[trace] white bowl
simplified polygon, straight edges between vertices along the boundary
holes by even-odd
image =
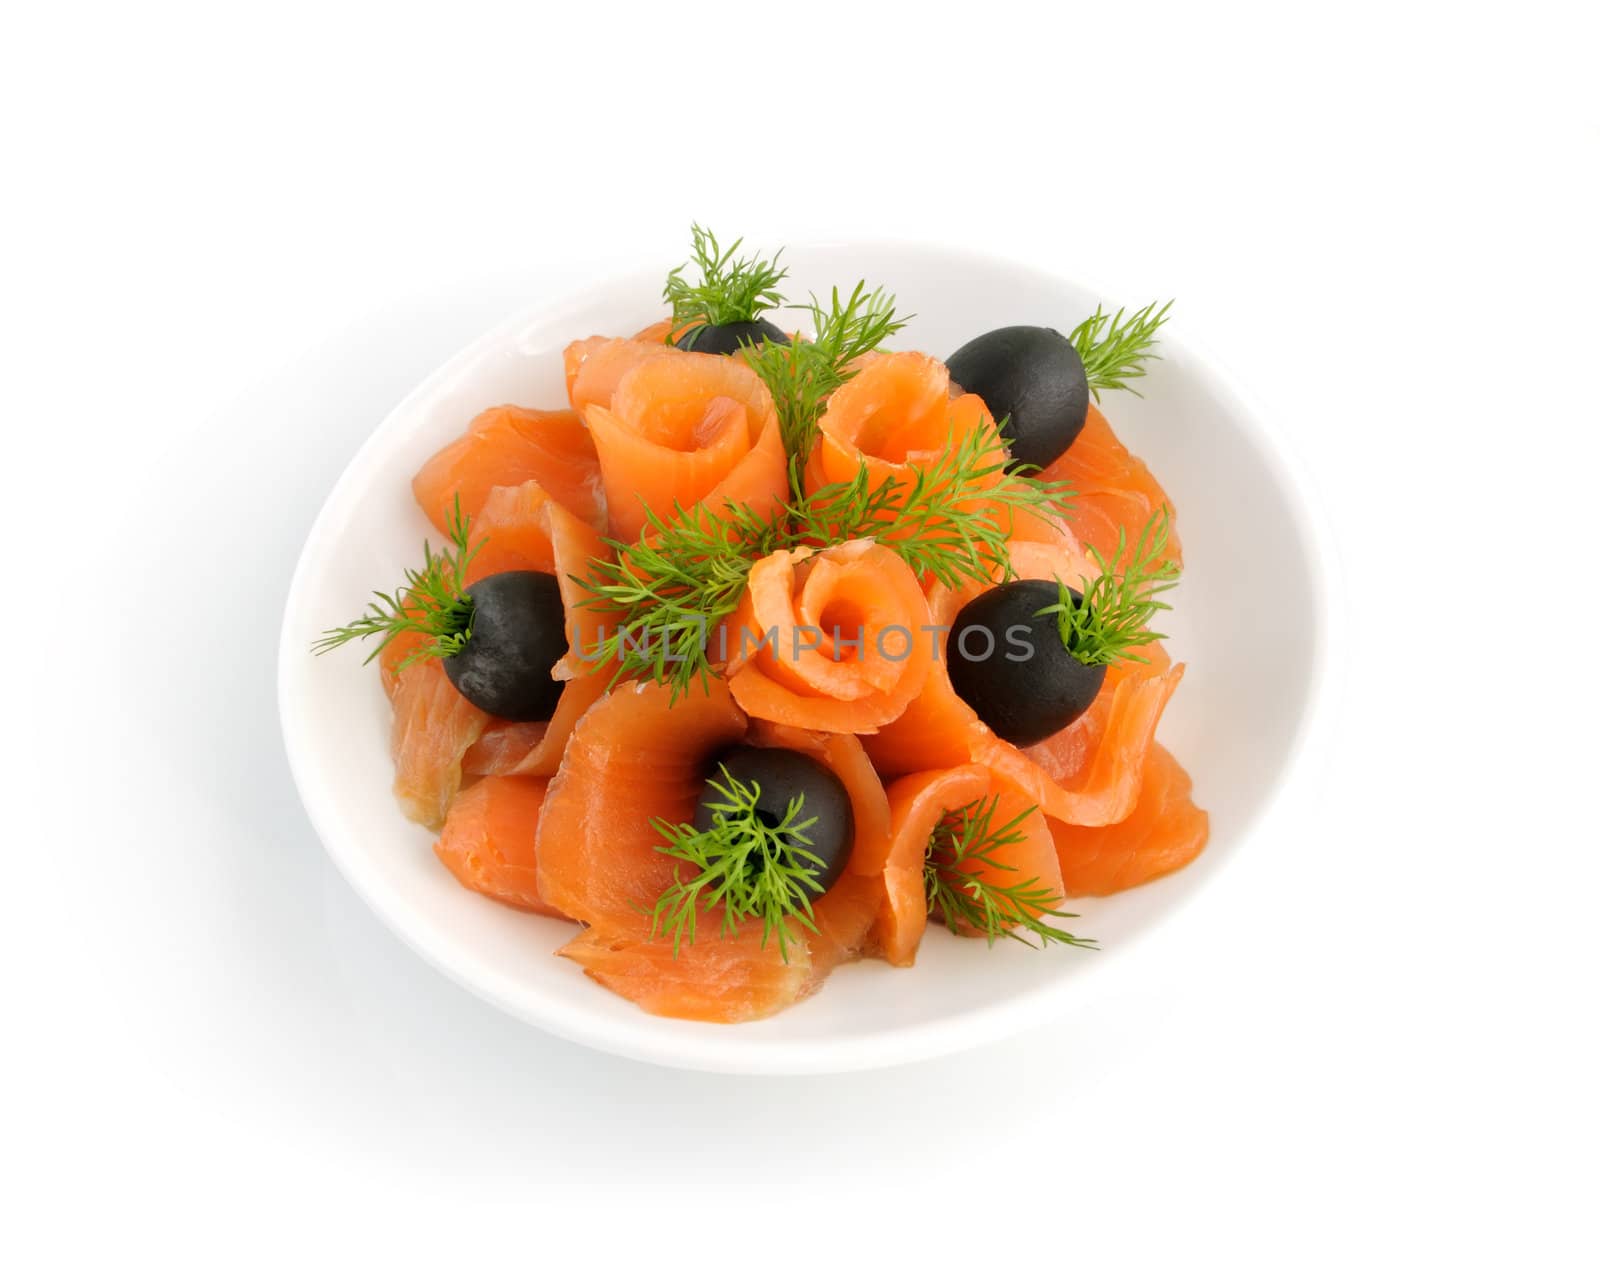
[[[874,1067],[963,1049],[1054,1016],[1091,983],[1109,958],[1157,925],[1235,856],[1299,750],[1319,686],[1327,608],[1324,556],[1298,487],[1264,426],[1225,378],[1170,334],[1138,397],[1114,392],[1103,405],[1119,434],[1150,463],[1177,507],[1187,569],[1168,624],[1173,654],[1190,665],[1160,735],[1194,775],[1197,799],[1212,813],[1212,844],[1195,864],[1166,879],[1106,900],[1078,900],[1076,929],[1099,940],[1103,952],[980,945],[931,929],[913,970],[864,961],[838,970],[813,998],[767,1021],[731,1027],[655,1018],[589,980],[574,963],[552,955],[572,926],[507,909],[461,888],[432,853],[430,833],[404,820],[390,792],[389,710],[375,671],[350,650],[315,659],[309,649],[317,633],[360,612],[373,588],[392,588],[431,530],[410,496],[410,478],[423,461],[490,405],[560,406],[565,402],[561,350],[574,337],[629,333],[660,317],[661,268],[599,284],[562,304],[538,306],[494,329],[435,372],[379,426],[340,478],[312,529],[291,585],[280,648],[280,707],[289,760],[310,818],[341,871],[377,914],[424,958],[491,1003],[561,1037],[637,1059],[725,1072],[811,1073]],[[915,319],[893,344],[944,356],[979,331],[1016,322],[1069,328],[1105,298],[1087,288],[1020,265],[929,246],[866,244],[790,248],[791,297],[864,279],[890,288]]]

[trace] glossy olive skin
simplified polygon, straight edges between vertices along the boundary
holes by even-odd
[[[789,345],[789,337],[774,324],[764,319],[718,325],[703,325],[681,334],[674,343],[678,348],[699,353],[730,355],[737,353],[742,346],[760,346],[766,339],[781,345]]]
[[[805,754],[787,749],[737,746],[721,754],[709,768],[708,779],[728,784],[721,769],[744,784],[759,787],[756,812],[770,828],[781,824],[794,797],[804,798],[800,819],[817,819],[805,832],[811,843],[804,848],[824,861],[816,870],[817,888],[807,890],[812,899],[819,897],[838,881],[848,865],[855,834],[853,810],[847,789],[835,774]],[[712,826],[714,814],[709,805],[727,800],[707,782],[694,815],[694,826],[703,832]]]
[[[1059,587],[1055,581],[1015,580],[991,589],[963,607],[955,619],[946,649],[952,687],[996,735],[1021,748],[1047,739],[1080,717],[1094,701],[1105,681],[1105,665],[1084,665],[1063,648],[1056,616],[1036,613],[1059,602]]]
[[[520,722],[546,721],[552,716],[563,686],[550,672],[568,649],[563,605],[556,576],[538,571],[509,571],[487,576],[466,591],[474,606],[470,640],[460,652],[443,660],[444,670],[454,686],[470,703],[497,717]]]
[[[946,361],[952,378],[963,390],[980,396],[1000,427],[1015,463],[1043,468],[1063,455],[1084,428],[1090,399],[1086,373],[1080,356],[1065,336],[1051,328],[1018,325],[992,330],[966,343]]]

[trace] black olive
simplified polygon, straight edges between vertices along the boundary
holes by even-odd
[[[1083,665],[1062,646],[1056,614],[1040,616],[1036,613],[1059,602],[1059,586],[1053,581],[1014,580],[987,591],[961,609],[950,634],[946,651],[953,688],[996,735],[1020,747],[1038,743],[1064,728],[1086,712],[1104,683],[1105,665]],[[1083,596],[1072,590],[1076,602]]]
[[[846,869],[854,840],[854,815],[848,791],[835,774],[806,755],[788,749],[739,746],[724,752],[711,766],[708,778],[727,785],[722,769],[726,768],[728,775],[746,785],[759,786],[756,813],[771,828],[781,824],[794,797],[803,798],[800,820],[817,819],[804,833],[811,841],[803,848],[823,860],[816,872],[818,887],[809,893],[816,899],[834,884]],[[703,831],[712,827],[714,814],[709,805],[727,799],[707,782],[694,816],[694,827]]]
[[[963,390],[980,395],[1000,426],[1014,461],[1042,468],[1059,458],[1073,443],[1085,424],[1090,395],[1082,359],[1066,337],[1052,328],[1019,325],[992,330],[966,343],[946,361],[952,378]]]
[[[568,649],[564,611],[557,577],[539,571],[509,571],[487,576],[466,590],[474,606],[470,638],[462,650],[442,661],[448,677],[466,699],[487,713],[513,721],[546,721],[552,716],[563,686],[550,672]]]
[[[733,355],[744,345],[760,346],[766,339],[781,345],[789,345],[789,337],[774,324],[764,319],[716,325],[703,324],[680,335],[675,342],[679,348],[707,354]]]

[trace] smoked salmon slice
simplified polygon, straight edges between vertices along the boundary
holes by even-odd
[[[746,927],[737,935],[681,946],[675,957],[671,938],[648,939],[640,930],[591,926],[557,952],[579,964],[592,979],[657,1016],[721,1023],[738,1023],[767,1017],[797,1002],[814,981],[809,952],[803,944],[790,945],[788,963],[778,960],[774,943],[761,947],[759,927]]]
[[[606,693],[610,675],[604,671],[579,675],[567,681],[550,722],[512,722],[494,719],[467,751],[462,760],[463,771],[470,776],[553,776],[558,769],[566,743],[581,716]]]
[[[399,671],[394,680],[391,750],[396,770],[394,792],[407,818],[432,829],[439,829],[461,785],[463,756],[490,723],[491,717],[462,697],[449,680],[439,660],[427,658]]]
[[[915,773],[893,781],[888,788],[892,833],[883,845],[882,859],[886,890],[885,906],[877,922],[876,936],[886,960],[897,966],[911,966],[928,923],[924,867],[928,842],[945,815],[981,799],[989,788],[989,775],[980,765],[968,765]]]
[[[618,381],[625,372],[648,358],[681,353],[670,341],[674,333],[673,321],[669,318],[652,323],[629,338],[594,336],[569,343],[562,354],[569,404],[578,413],[595,402],[608,407]]]
[[[556,677],[570,678],[596,667],[592,659],[613,622],[607,610],[590,605],[591,595],[578,581],[592,569],[592,560],[611,557],[598,532],[552,498],[535,479],[514,485],[489,488],[472,522],[468,537],[476,549],[465,576],[467,585],[503,571],[534,570],[555,575],[562,597],[570,650],[557,667]],[[425,639],[421,634],[406,632],[393,637],[382,649],[380,663],[385,690],[392,696],[397,669]]]
[[[928,922],[925,868],[930,840],[946,818],[954,818],[979,803],[990,804],[989,828],[995,832],[1012,825],[1016,839],[994,849],[984,861],[969,857],[947,867],[996,889],[1025,888],[1057,904],[1065,896],[1051,832],[1044,815],[1015,788],[982,765],[969,765],[913,774],[894,781],[889,787],[892,833],[885,847],[886,898],[875,932],[886,960],[900,966],[912,965]],[[957,927],[963,935],[979,933],[958,920]]]
[[[563,603],[570,649],[553,671],[566,683],[550,721],[515,723],[494,720],[463,756],[463,769],[469,774],[554,776],[567,741],[581,716],[606,692],[614,666],[594,660],[612,617],[606,611],[589,606],[590,595],[577,578],[591,569],[591,560],[610,556],[596,531],[546,495],[538,483],[531,480],[518,486],[492,489],[474,530],[487,538],[468,570],[468,584],[503,570],[537,570],[556,576]]]
[[[729,649],[728,678],[734,698],[752,717],[814,730],[869,733],[900,716],[924,682],[933,655],[928,605],[916,575],[895,552],[868,540],[855,540],[819,550],[778,551],[755,563],[750,572],[746,591],[725,632]]]
[[[700,914],[697,941],[674,948],[671,937],[650,937],[648,925],[605,923],[588,928],[560,950],[604,986],[659,1016],[732,1024],[767,1017],[811,994],[837,965],[863,955],[883,898],[882,880],[848,871],[813,907],[816,933],[794,923],[785,961],[774,939],[762,944],[760,925],[751,921],[729,936],[720,933],[720,918],[710,913]]]
[[[492,489],[536,479],[542,489],[583,522],[600,529],[606,524],[598,455],[588,430],[574,410],[544,411],[506,405],[484,411],[471,422],[466,433],[430,458],[413,479],[413,495],[436,528],[447,535],[457,497],[465,514],[476,517]]]
[[[535,843],[547,786],[543,779],[491,776],[465,789],[453,800],[434,852],[463,886],[516,908],[553,916],[562,916],[538,896]]]
[[[490,489],[471,530],[485,541],[467,570],[467,585],[503,570],[538,570],[555,574],[562,596],[571,651],[557,666],[554,674],[567,682],[549,723],[508,723],[491,717],[463,698],[449,680],[439,659],[429,659],[399,668],[424,640],[419,634],[403,633],[387,644],[380,655],[380,668],[395,709],[390,744],[396,765],[395,791],[408,817],[431,828],[439,828],[466,774],[554,775],[574,724],[605,690],[611,670],[585,661],[581,653],[594,650],[606,614],[581,605],[587,594],[572,576],[589,568],[590,558],[606,554],[598,532],[547,495],[535,480]]]
[[[564,350],[564,368],[570,407],[581,415],[594,405],[609,407],[622,377],[639,365],[660,358],[674,358],[683,353],[675,347],[651,340],[612,338],[596,336],[570,343]]]
[[[382,687],[386,695],[392,702],[397,692],[400,668],[417,648],[423,645],[426,640],[423,634],[412,632],[404,632],[397,635],[384,645],[378,657]]]
[[[538,482],[531,480],[518,485],[491,489],[471,530],[473,542],[482,541],[466,572],[468,585],[497,573],[514,570],[535,570],[555,575],[561,593],[570,650],[556,668],[557,678],[568,678],[596,669],[595,659],[611,619],[605,610],[591,606],[592,595],[579,581],[591,571],[591,560],[611,557],[598,532],[549,496]]]
[[[1029,798],[1009,784],[1004,777],[992,772],[985,801],[993,804],[989,827],[994,834],[1009,827],[1016,839],[994,847],[983,860],[965,858],[952,866],[954,870],[975,877],[985,886],[996,890],[1017,889],[1040,892],[1051,908],[1063,900],[1065,893],[1047,818]],[[958,921],[958,931],[969,936],[982,933]],[[1044,910],[1024,906],[1032,916],[1040,916]]]
[[[1053,819],[1049,823],[1065,889],[1069,896],[1105,895],[1134,887],[1183,868],[1205,848],[1209,833],[1209,816],[1192,801],[1192,782],[1187,772],[1163,746],[1154,745],[1146,762],[1142,787],[1133,811],[1119,823],[1101,827],[1078,827]]]
[[[579,371],[574,401],[580,403],[597,448],[613,539],[635,540],[647,525],[647,511],[667,520],[679,504],[686,509],[704,501],[711,509],[730,502],[750,506],[761,518],[776,511],[788,494],[787,460],[771,395],[760,377],[739,359],[681,352],[668,356],[657,353],[634,364],[618,378],[608,404],[585,400],[585,381],[595,360],[610,354],[593,355]]]
[[[581,720],[545,804],[538,842],[540,897],[589,923],[589,928],[560,951],[604,985],[656,1014],[731,1023],[771,1015],[813,990],[834,966],[861,954],[882,900],[882,873],[863,870],[868,848],[880,844],[888,830],[888,799],[859,742],[850,736],[826,735],[773,724],[749,724],[721,681],[706,689],[697,686],[672,705],[668,688],[654,683],[623,683]],[[671,936],[652,936],[648,910],[673,881],[680,864],[656,850],[662,840],[650,817],[676,822],[690,819],[711,760],[724,749],[743,738],[763,747],[791,748],[813,757],[838,775],[849,793],[857,834],[844,875],[813,907],[817,933],[794,924],[786,961],[774,939],[762,946],[760,924],[749,923],[723,936],[720,915],[704,910],[697,920],[696,941],[674,947]]]
[[[649,924],[644,913],[672,883],[678,862],[654,849],[663,841],[651,819],[675,823],[691,820],[711,758],[743,737],[748,721],[722,681],[713,679],[707,687],[697,683],[673,702],[671,689],[661,683],[631,682],[621,683],[579,719],[545,801],[537,851],[540,897],[569,916],[591,925],[610,924],[629,934]]]
[[[1124,447],[1099,409],[1091,403],[1084,428],[1067,452],[1041,472],[1040,478],[1065,482],[1074,492],[1070,522],[1078,537],[1110,560],[1117,552],[1120,534],[1131,548],[1152,516],[1163,507],[1175,513],[1171,500],[1144,462]],[[1181,548],[1175,526],[1171,530],[1165,552],[1153,560],[1152,567],[1169,562],[1182,566]],[[1125,565],[1126,551],[1123,559],[1112,566]]]
[[[1144,666],[1125,664],[1117,668],[1117,678],[1109,670],[1105,684],[1090,711],[1055,737],[1021,750],[983,730],[974,736],[973,756],[1012,782],[1051,817],[1080,826],[1099,826],[1119,822],[1132,811],[1141,789],[1145,767],[1161,717],[1185,670],[1181,663],[1156,674]],[[1081,734],[1076,742],[1061,739],[1076,728]],[[1074,759],[1071,765],[1061,764],[1064,757]]]
[[[1136,687],[1158,681],[1165,682],[1172,669],[1172,663],[1163,646],[1157,643],[1131,650],[1130,660],[1108,667],[1105,686],[1085,714],[1056,735],[1019,751],[1058,783],[1068,783],[1083,775],[1095,765],[1107,736],[1111,734],[1118,702],[1117,688],[1129,682]],[[1143,663],[1131,657],[1141,657]]]
[[[905,711],[864,743],[881,773],[890,776],[954,767],[972,761],[972,734],[985,729],[972,709],[953,691],[944,654],[947,634],[961,608],[999,581],[1000,572],[988,583],[970,582],[954,589],[934,583],[927,589],[929,624],[940,634],[923,683]],[[1071,585],[1097,571],[1069,535],[1050,541],[1012,539],[1007,545],[1015,576],[1020,579],[1061,580]]]
[[[955,692],[943,657],[932,663],[920,691],[900,717],[863,741],[878,770],[891,776],[978,762],[1000,775],[1052,817],[1077,824],[1104,825],[1126,818],[1138,795],[1144,761],[1161,716],[1182,675],[1182,666],[1171,667],[1159,651],[1148,665],[1128,662],[1109,668],[1104,686],[1088,712],[1055,736],[1024,751],[995,736]],[[1011,542],[1016,577],[1076,584],[1095,572],[1094,566],[1079,553],[1041,542]],[[936,585],[928,594],[934,626],[949,626],[963,605],[986,587],[974,584],[953,590]]]
[[[708,911],[699,915],[696,942],[680,945],[675,956],[671,937],[650,938],[648,921],[605,922],[589,928],[560,950],[600,983],[656,1015],[731,1024],[770,1016],[814,992],[837,965],[863,955],[883,900],[883,876],[860,869],[863,847],[881,843],[887,832],[889,803],[859,743],[849,736],[830,736],[752,723],[750,742],[764,746],[796,749],[832,768],[846,785],[856,820],[856,841],[844,875],[813,906],[814,931],[793,923],[786,961],[774,939],[762,944],[760,924],[750,921],[728,936],[720,933],[720,917]]]
[[[670,317],[650,324],[633,335],[632,340],[639,343],[661,345],[668,343],[674,335],[674,323]]]
[[[762,747],[781,748],[803,753],[831,771],[843,782],[850,799],[856,833],[844,875],[812,906],[816,932],[799,932],[810,952],[811,972],[803,990],[811,992],[834,967],[865,954],[871,929],[883,906],[885,889],[880,850],[890,834],[890,808],[885,789],[859,740],[850,735],[809,731],[782,724],[752,720],[747,737],[749,743]]]

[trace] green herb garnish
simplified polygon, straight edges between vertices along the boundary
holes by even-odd
[[[864,466],[852,480],[827,485],[790,507],[790,517],[798,540],[827,542],[871,536],[901,556],[918,575],[929,575],[951,589],[969,581],[987,581],[996,570],[1009,579],[1011,569],[1007,543],[1013,514],[1027,511],[1046,518],[1063,518],[1071,508],[1071,489],[1063,482],[1041,480],[1019,471],[1007,471],[1008,461],[997,425],[988,420],[942,452],[927,468],[915,468],[909,482],[891,476],[874,487]]]
[[[1100,573],[1083,587],[1080,597],[1062,583],[1058,602],[1036,614],[1056,616],[1063,647],[1084,665],[1103,665],[1125,660],[1148,663],[1148,659],[1133,650],[1167,637],[1147,627],[1157,612],[1171,609],[1158,597],[1176,586],[1180,572],[1176,562],[1157,563],[1166,550],[1170,532],[1170,515],[1164,506],[1148,520],[1122,571],[1113,568],[1127,554],[1126,532],[1120,530],[1117,548],[1109,560],[1092,547],[1088,548]]]
[[[617,661],[613,682],[635,676],[669,684],[677,697],[697,681],[706,686],[713,660],[705,645],[709,634],[736,609],[753,563],[776,550],[871,537],[900,556],[914,571],[950,586],[1010,575],[1008,514],[1026,510],[1049,518],[1063,515],[1070,494],[1064,485],[1006,471],[997,429],[989,422],[950,448],[909,483],[892,477],[874,487],[863,467],[852,481],[829,485],[790,502],[767,520],[747,506],[728,504],[718,513],[702,505],[687,510],[678,505],[669,520],[648,512],[648,526],[635,544],[607,541],[615,560],[592,560],[583,605],[613,613],[617,622],[594,653],[600,662]]]
[[[692,227],[692,260],[669,272],[662,298],[672,306],[673,330],[756,321],[765,310],[782,305],[785,299],[776,289],[788,271],[779,265],[781,250],[769,260],[758,257],[735,258],[743,239],[736,240],[724,251],[713,233],[695,223]],[[693,264],[700,272],[700,282],[692,285],[683,275]]]
[[[711,665],[705,646],[710,629],[732,613],[744,591],[750,566],[759,558],[781,546],[786,538],[781,521],[760,518],[749,506],[729,502],[720,514],[698,505],[689,510],[676,503],[670,520],[646,509],[647,526],[636,543],[606,540],[614,559],[592,559],[590,576],[576,579],[585,587],[581,605],[615,613],[615,626],[592,653],[598,663],[618,662],[611,684],[634,676],[670,684],[676,698],[697,680],[706,685]]]
[[[392,594],[377,592],[367,612],[349,625],[329,630],[312,646],[315,654],[324,654],[352,640],[383,635],[364,663],[368,663],[401,633],[421,633],[430,639],[403,658],[397,672],[425,659],[457,655],[470,641],[474,607],[464,588],[466,570],[484,541],[472,546],[469,540],[471,519],[463,514],[458,494],[449,523],[450,549],[436,555],[428,542],[424,541],[424,565],[420,570],[406,569],[404,586]]]
[[[810,453],[827,397],[855,374],[849,365],[903,328],[908,320],[896,317],[893,297],[878,289],[868,292],[864,282],[858,282],[846,300],[835,287],[827,308],[813,295],[809,308],[816,337],[786,345],[769,341],[743,352],[745,358],[770,389],[777,410],[784,443],[796,475]]]
[[[721,778],[706,781],[723,799],[706,804],[712,813],[711,827],[701,831],[689,823],[673,824],[654,818],[651,825],[666,841],[655,849],[690,866],[694,871],[686,879],[681,867],[651,910],[651,938],[671,934],[675,959],[683,942],[695,943],[699,911],[722,909],[721,935],[732,934],[745,919],[758,918],[762,926],[762,948],[776,934],[781,959],[787,963],[792,921],[816,932],[811,899],[822,893],[818,873],[826,864],[812,849],[807,830],[817,823],[816,817],[802,818],[803,796],[792,797],[782,819],[773,825],[757,810],[761,786],[739,781],[723,765]]]
[[[1000,800],[995,794],[948,813],[931,836],[924,859],[924,884],[929,915],[940,915],[954,934],[970,929],[984,936],[991,948],[1000,937],[1010,937],[1033,948],[1055,943],[1094,948],[1095,940],[1078,937],[1051,924],[1047,919],[1068,920],[1079,915],[1055,910],[1062,900],[1036,877],[1007,885],[994,885],[980,870],[1003,874],[1018,871],[997,858],[1004,848],[1024,841],[1022,822],[1037,809],[1031,806],[998,828],[991,828]]]
[[[1170,300],[1158,308],[1153,302],[1125,318],[1123,308],[1110,317],[1100,308],[1071,332],[1068,339],[1083,361],[1090,389],[1097,401],[1102,390],[1127,389],[1138,395],[1127,383],[1145,375],[1144,361],[1161,358],[1151,350],[1173,304]]]

